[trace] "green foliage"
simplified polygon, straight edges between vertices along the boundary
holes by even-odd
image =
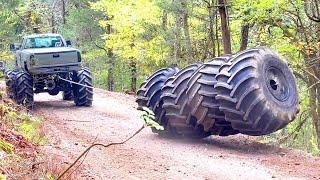
[[[0,150],[1,150],[7,153],[12,154],[14,151],[14,146],[11,144],[0,139]]]
[[[43,120],[37,117],[35,117],[31,115],[24,112],[20,112],[18,111],[14,108],[9,106],[2,102],[1,101],[0,108],[0,116],[2,121],[8,126],[14,129],[22,134],[27,140],[31,141],[40,145],[44,145],[47,142],[45,138],[41,135],[39,129],[40,131],[41,125]]]
[[[155,118],[155,114],[148,108],[147,107],[143,107],[142,112],[140,116],[140,120],[141,118],[145,123],[146,126],[152,127],[156,129],[157,130],[163,131],[164,129],[164,127],[160,125],[156,122],[154,120]]]
[[[42,136],[39,132],[40,127],[41,129],[41,124],[43,120],[37,117],[32,116],[28,114],[23,113],[18,116],[17,119],[19,119],[19,123],[15,128],[18,132],[22,133],[23,136],[28,140],[40,145],[43,145],[47,143],[47,139]]]

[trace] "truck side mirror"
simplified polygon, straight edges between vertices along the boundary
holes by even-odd
[[[71,46],[72,44],[70,40],[67,40],[66,43],[67,46]]]
[[[10,51],[15,51],[16,49],[14,44],[11,44],[9,45]]]
[[[21,47],[20,43],[19,45],[14,44],[10,44],[9,49],[10,47],[10,51],[16,51],[20,49]]]

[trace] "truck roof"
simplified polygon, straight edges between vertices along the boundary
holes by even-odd
[[[48,33],[44,34],[35,34],[24,36],[24,38],[31,38],[40,37],[55,36],[62,36],[59,34],[51,33]]]

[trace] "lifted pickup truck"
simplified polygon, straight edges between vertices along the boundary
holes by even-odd
[[[77,106],[91,106],[93,97],[92,77],[89,69],[82,66],[81,61],[81,54],[79,50],[71,47],[71,42],[65,40],[60,34],[37,34],[23,37],[21,45],[10,45],[10,50],[16,52],[15,61],[15,70],[6,70],[6,86],[8,96],[13,99],[19,104],[23,104],[27,106],[32,106],[34,102],[33,94],[46,92],[52,95],[56,95],[62,91],[64,100],[73,100]]]

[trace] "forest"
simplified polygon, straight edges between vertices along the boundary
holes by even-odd
[[[19,43],[23,35],[39,33],[60,33],[67,39],[72,41],[73,45],[82,51],[84,62],[93,72],[95,86],[116,92],[134,93],[145,78],[157,69],[174,65],[180,67],[197,62],[206,62],[215,57],[225,54],[233,54],[245,49],[262,46],[269,47],[279,53],[288,63],[293,70],[298,82],[300,97],[300,112],[295,121],[290,124],[284,129],[270,135],[261,137],[262,141],[283,146],[301,149],[316,155],[320,155],[320,2],[316,0],[172,0],[16,0],[9,1],[0,0],[0,60],[7,60],[9,64],[13,64],[14,55],[9,50],[9,43]]]

